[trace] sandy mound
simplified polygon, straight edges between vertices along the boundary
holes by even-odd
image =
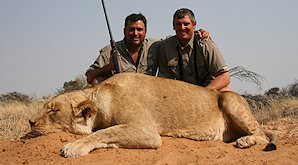
[[[0,142],[0,164],[84,164],[105,164],[118,165],[134,164],[163,165],[167,164],[171,165],[198,164],[283,164],[292,165],[297,164],[298,160],[298,149],[297,120],[293,121],[289,121],[284,119],[275,122],[271,122],[270,125],[266,125],[265,128],[269,128],[276,131],[279,137],[278,148],[276,151],[268,152],[261,151],[265,147],[258,145],[248,149],[238,149],[234,147],[232,143],[230,144],[219,142],[194,141],[186,139],[178,139],[166,137],[162,138],[163,142],[162,147],[158,149],[103,149],[95,150],[85,157],[77,158],[64,158],[58,155],[60,148],[65,144],[71,142],[81,137],[71,134],[63,133],[59,133],[27,140],[13,141],[4,141]]]

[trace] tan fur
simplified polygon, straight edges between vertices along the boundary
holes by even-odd
[[[94,149],[103,148],[115,148],[119,147],[128,148],[159,148],[162,142],[161,136],[181,137],[196,140],[218,140],[226,142],[236,141],[236,145],[240,148],[245,148],[257,144],[269,143],[269,139],[262,130],[252,114],[246,101],[239,95],[233,92],[228,92],[220,93],[216,91],[179,81],[162,78],[158,78],[134,73],[120,73],[92,88],[75,91],[57,96],[45,104],[44,108],[30,120],[32,127],[32,132],[37,135],[60,131],[65,131],[77,134],[88,134],[88,136],[66,145],[61,150],[61,155],[65,157],[76,157],[85,155]]]

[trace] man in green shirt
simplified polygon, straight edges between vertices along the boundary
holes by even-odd
[[[145,17],[141,14],[132,14],[127,16],[125,20],[124,35],[125,36],[123,40],[116,42],[116,47],[120,54],[120,67],[122,72],[133,72],[146,73],[147,63],[147,54],[148,50],[151,45],[155,40],[149,39],[145,39],[147,30],[147,21]],[[109,44],[100,50],[100,54],[95,61],[89,68],[86,72],[87,82],[94,85],[98,83],[115,74],[114,66],[110,55],[112,47]]]
[[[221,91],[232,91],[228,86],[230,82],[230,75],[226,64],[221,53],[218,49],[213,41],[209,39],[200,39],[195,31],[196,27],[196,22],[195,17],[192,11],[185,8],[183,8],[176,11],[173,17],[173,28],[177,34],[155,44],[158,49],[150,50],[150,54],[153,54],[154,61],[152,64],[152,73],[154,75],[156,71],[158,76],[163,77],[181,80],[194,84]]]
[[[125,20],[124,31],[124,39],[120,41],[116,42],[116,47],[120,54],[121,55],[120,60],[120,67],[121,72],[135,72],[148,74],[153,72],[148,70],[148,61],[152,63],[151,56],[148,56],[148,52],[149,48],[154,49],[151,45],[157,40],[151,39],[146,39],[147,25],[147,21],[145,17],[141,14],[132,14],[127,16]],[[89,68],[86,72],[87,80],[88,83],[94,85],[102,81],[115,74],[114,66],[110,55],[111,51],[111,46],[109,45],[101,49],[99,55],[93,64]],[[206,38],[209,38],[209,34],[206,30],[201,30],[201,32],[197,32]]]

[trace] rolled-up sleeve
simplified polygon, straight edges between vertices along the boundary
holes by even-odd
[[[92,65],[87,69],[86,74],[90,71],[95,69],[99,69],[104,67],[105,65],[109,64],[110,59],[110,55],[111,47],[109,46],[107,46],[103,48],[99,51],[99,55]]]
[[[228,68],[226,64],[222,54],[217,47],[215,43],[211,40],[204,40],[202,43],[201,41],[201,45],[203,49],[203,53],[205,57],[208,71],[211,75],[214,75],[219,73],[223,73],[228,71]]]

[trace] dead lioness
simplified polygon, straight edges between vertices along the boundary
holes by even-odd
[[[60,131],[64,131],[76,134],[87,134],[89,135],[66,145],[61,149],[61,155],[65,157],[76,157],[85,155],[94,149],[103,148],[115,148],[119,147],[128,148],[157,148],[162,145],[161,136],[181,137],[196,140],[218,140],[226,142],[230,142],[236,140],[236,146],[240,148],[246,148],[258,144],[262,144],[269,143],[270,139],[265,134],[252,114],[246,101],[239,95],[233,92],[229,92],[219,93],[219,92],[180,81],[162,78],[158,78],[142,74],[130,73],[121,73],[110,78],[95,87],[71,92],[56,96],[43,106],[45,107],[35,115],[30,121],[32,132],[27,135],[43,135],[54,132]]]

